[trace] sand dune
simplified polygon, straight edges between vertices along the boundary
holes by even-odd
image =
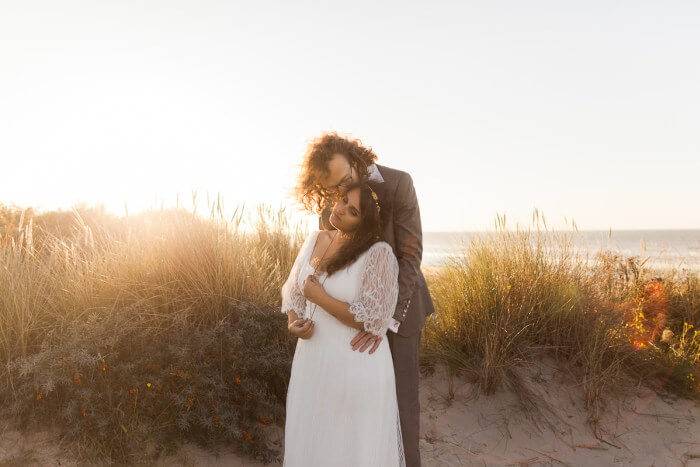
[[[523,369],[522,376],[539,410],[526,410],[512,391],[502,390],[491,396],[475,394],[474,385],[456,380],[453,387],[454,397],[450,399],[448,379],[442,371],[422,381],[422,430],[421,450],[426,465],[567,465],[578,466],[633,465],[700,465],[700,404],[689,400],[661,397],[649,389],[639,388],[625,400],[612,401],[600,422],[599,439],[595,437],[587,422],[580,389],[573,387],[565,374],[550,362]]]

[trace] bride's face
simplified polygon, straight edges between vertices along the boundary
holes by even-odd
[[[334,205],[328,221],[337,229],[346,233],[354,231],[359,225],[361,220],[360,201],[360,188],[355,188],[348,191],[344,195],[339,195]]]

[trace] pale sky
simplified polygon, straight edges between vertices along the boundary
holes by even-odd
[[[581,229],[700,228],[700,2],[589,1],[319,2],[278,1],[0,1],[0,203],[44,208],[67,207],[77,202],[102,203],[117,213],[175,201],[176,194],[188,199],[190,191],[221,193],[228,208],[244,202],[294,206],[289,195],[306,142],[324,130],[334,130],[359,138],[377,152],[381,163],[410,172],[418,193],[424,230],[489,230],[497,214],[526,224],[537,207],[552,226],[573,218]]]

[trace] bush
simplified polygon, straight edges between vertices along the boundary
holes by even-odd
[[[14,398],[7,402],[6,411],[14,420],[43,422],[50,419],[66,438],[89,450],[83,454],[96,459],[129,462],[146,461],[158,454],[169,452],[185,438],[207,447],[223,443],[262,460],[269,460],[276,454],[266,448],[266,426],[274,423],[284,425],[284,406],[294,344],[286,330],[286,318],[275,310],[256,309],[238,304],[219,322],[200,325],[185,322],[175,323],[158,331],[137,326],[124,329],[128,322],[128,309],[118,313],[107,320],[97,320],[74,332],[58,345],[46,347],[32,356],[15,359],[9,366]],[[144,446],[152,446],[152,451],[144,451]]]
[[[686,344],[683,351],[671,352],[657,346],[668,323],[681,326],[689,316],[697,316],[697,303],[694,285],[680,292],[671,279],[650,278],[650,272],[635,258],[622,258],[610,252],[602,252],[592,261],[572,250],[574,232],[551,232],[541,227],[540,220],[536,215],[534,229],[507,230],[504,220],[499,219],[496,232],[476,236],[462,253],[428,276],[431,291],[437,310],[426,323],[422,348],[424,363],[442,362],[470,376],[487,395],[505,384],[518,391],[524,388],[515,369],[519,365],[530,364],[544,352],[560,360],[576,374],[583,388],[591,422],[596,423],[605,404],[604,397],[631,385],[626,383],[632,379],[640,379],[687,395],[693,372],[697,371],[697,346]],[[694,395],[700,395],[700,388],[693,388]],[[647,350],[654,345],[656,352]]]
[[[288,336],[285,316],[278,312],[280,285],[286,278],[302,238],[299,231],[288,227],[283,214],[261,208],[253,230],[245,230],[240,211],[230,222],[220,217],[205,219],[178,209],[155,211],[122,218],[92,218],[93,226],[87,226],[79,211],[64,219],[68,224],[37,236],[37,214],[27,215],[0,239],[0,357],[5,364],[0,370],[0,411],[20,426],[52,423],[89,458],[104,456],[116,462],[142,461],[187,439],[210,447],[222,442],[263,460],[274,455],[265,448],[266,431],[283,423],[284,400],[295,341]]]

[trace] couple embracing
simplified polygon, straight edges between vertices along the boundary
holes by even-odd
[[[287,392],[284,466],[419,466],[419,345],[424,319],[434,310],[420,266],[422,255],[422,230],[416,194],[410,174],[375,163],[376,154],[358,141],[327,132],[309,144],[302,163],[296,193],[303,206],[319,214],[319,229],[305,239],[282,290],[282,312],[287,314],[289,332],[298,338]]]

